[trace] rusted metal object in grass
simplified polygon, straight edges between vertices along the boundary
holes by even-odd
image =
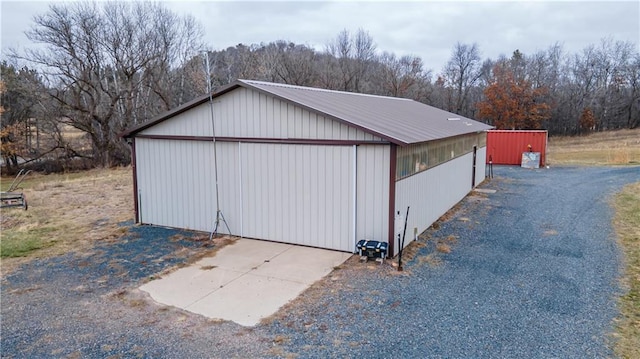
[[[31,172],[30,170],[25,172],[23,168],[17,175],[7,190],[0,193],[0,208],[22,207],[25,211],[29,208],[24,193],[18,191],[20,185],[26,176]]]

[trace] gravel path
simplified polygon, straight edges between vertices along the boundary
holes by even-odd
[[[515,167],[496,168],[497,177],[483,188],[498,190],[495,194],[469,196],[452,218],[436,231],[428,231],[429,238],[406,268],[408,274],[388,280],[389,273],[375,271],[362,275],[348,275],[350,288],[325,296],[284,317],[274,325],[274,331],[287,334],[291,339],[286,351],[300,353],[305,357],[496,358],[589,358],[610,356],[605,340],[615,311],[615,296],[618,292],[619,256],[611,229],[611,212],[608,202],[609,195],[621,188],[624,183],[640,181],[640,168],[560,168],[548,170],[526,170]],[[303,313],[310,313],[307,318],[313,317],[313,327],[305,331]],[[434,250],[437,243],[449,245],[451,252],[447,254]]]
[[[155,304],[135,287],[153,274],[183,262],[196,251],[201,251],[201,243],[185,240],[166,240],[177,232],[147,227],[133,229],[141,232],[125,241],[96,246],[94,253],[74,254],[30,263],[2,280],[2,357],[44,357],[190,357],[290,357],[311,358],[343,357],[456,358],[575,358],[611,356],[606,340],[615,314],[615,297],[620,293],[617,281],[620,271],[620,257],[612,234],[609,197],[627,183],[640,181],[640,167],[554,168],[547,170],[527,170],[515,167],[496,167],[496,177],[482,188],[497,190],[491,194],[475,194],[464,200],[458,210],[436,230],[428,230],[413,248],[417,251],[401,273],[388,265],[362,264],[354,257],[263,324],[247,329],[230,322],[215,322],[190,313]]]

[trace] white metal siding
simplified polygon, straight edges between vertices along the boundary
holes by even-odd
[[[136,139],[136,163],[140,222],[144,223],[199,230],[207,230],[211,218],[215,213],[215,205],[211,206],[210,201],[215,201],[213,183],[213,166],[211,159],[212,144],[205,142],[166,141],[161,140]]]
[[[240,88],[214,99],[214,112],[216,136],[220,137],[316,139],[384,141],[378,137],[328,118],[311,112],[292,104],[250,89]],[[212,136],[210,104],[207,102],[141,132],[144,135]]]
[[[241,186],[238,179],[239,169],[239,150],[238,143],[232,142],[216,142],[217,150],[218,182],[219,187],[220,207],[232,234],[238,234],[241,226],[241,205],[240,196]],[[227,233],[226,228],[222,224],[218,226],[218,233]],[[210,231],[215,221],[215,214],[210,221],[210,226],[208,230]],[[215,201],[210,204],[215,208]],[[213,155],[210,160],[213,161]]]
[[[136,164],[140,222],[150,224],[204,231],[210,231],[215,221],[216,212],[215,189],[215,175],[213,163],[213,142],[162,140],[136,138]],[[238,186],[235,177],[237,166],[237,144],[217,142],[217,146],[220,172],[218,174],[221,189],[226,187],[226,191],[220,191],[221,197],[220,206],[233,233],[237,223],[239,204],[233,194]],[[226,233],[226,228],[220,228],[220,233]]]
[[[390,146],[368,145],[359,145],[357,148],[357,224],[356,239],[371,239],[385,242],[388,240],[389,204],[389,192],[390,150]]]
[[[476,177],[475,184],[476,186],[480,184],[485,180],[486,172],[486,159],[487,147],[482,147],[477,150],[476,159]]]
[[[353,147],[347,146],[329,146],[217,142],[218,178],[221,210],[233,234],[249,237],[353,252],[355,248],[353,215],[354,209],[353,191],[354,171]],[[136,138],[136,151],[140,223],[204,231],[211,231],[216,218],[215,177],[213,162],[213,143],[204,141],[161,140]],[[219,233],[227,233],[225,226],[219,226]]]
[[[162,122],[140,132],[141,135],[156,135],[179,136],[212,136],[212,127],[210,106],[208,102],[174,116],[174,117]]]
[[[468,194],[471,189],[473,154],[469,153],[460,157],[396,182],[396,211],[400,211],[404,217],[407,206],[410,206],[407,227],[407,236],[405,240],[405,246],[411,242],[416,227],[418,235],[425,230],[434,222]],[[394,248],[397,254],[399,245]],[[481,165],[476,170],[481,170]]]
[[[353,236],[353,149],[348,146],[326,146],[242,143],[240,147],[242,195],[242,235],[246,237],[266,239],[283,242],[353,252],[355,248]]]

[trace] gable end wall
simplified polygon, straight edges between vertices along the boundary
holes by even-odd
[[[216,137],[251,138],[295,139],[328,140],[373,141],[387,142],[381,138],[294,105],[290,103],[254,90],[243,88],[239,88],[214,99],[214,111]],[[213,136],[210,104],[207,102],[140,132],[141,135],[178,136]]]

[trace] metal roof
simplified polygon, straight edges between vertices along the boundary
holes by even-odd
[[[214,98],[240,87],[253,89],[315,112],[381,137],[399,145],[405,145],[488,130],[494,127],[471,119],[408,99],[363,94],[248,80],[239,80],[214,92]],[[126,131],[122,136],[129,137],[136,133],[207,101],[208,94],[171,111],[149,122]]]

